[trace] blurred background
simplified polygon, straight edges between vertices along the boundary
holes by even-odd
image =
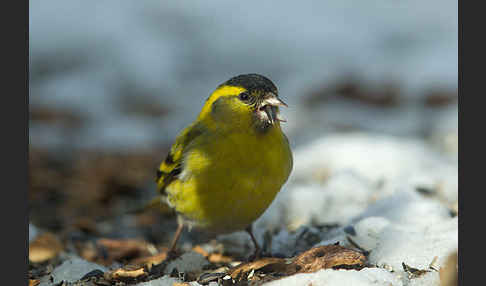
[[[155,171],[179,131],[195,119],[205,100],[217,85],[238,74],[257,73],[267,76],[277,85],[281,97],[291,106],[281,112],[288,122],[283,127],[296,153],[296,165],[292,177],[305,173],[305,152],[315,140],[335,139],[327,150],[351,142],[359,145],[329,153],[343,155],[358,154],[365,162],[387,159],[380,167],[387,170],[389,162],[400,165],[403,161],[393,161],[395,154],[415,154],[419,160],[421,152],[409,152],[400,142],[413,142],[432,152],[457,172],[458,31],[457,1],[446,0],[346,1],[143,1],[30,1],[29,16],[30,119],[29,124],[29,177],[30,238],[41,229],[56,233],[65,240],[78,241],[89,235],[100,237],[140,237],[157,245],[165,245],[175,229],[175,222],[157,214],[124,215],[155,193]],[[314,152],[310,156],[324,163],[328,157]],[[365,173],[376,169],[365,164],[359,166]],[[372,139],[365,142],[348,137],[357,135]],[[89,252],[82,252],[83,258],[95,260]],[[394,147],[377,156],[375,150]],[[378,181],[379,177],[369,174],[368,179]],[[381,145],[372,138],[384,138]],[[74,243],[74,249],[85,249]]]

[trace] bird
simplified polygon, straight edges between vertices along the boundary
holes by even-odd
[[[267,209],[288,179],[293,167],[293,158],[289,142],[279,123],[286,122],[280,115],[280,106],[289,107],[279,96],[277,88],[271,80],[261,74],[242,74],[231,78],[217,87],[206,100],[197,118],[179,133],[165,158],[156,171],[157,195],[154,200],[161,204],[165,204],[176,212],[178,226],[169,248],[169,253],[174,253],[180,236],[185,226],[190,231],[193,227],[217,234],[221,234],[244,230],[249,234],[254,246],[253,257],[259,257],[261,249],[252,231],[253,222]]]

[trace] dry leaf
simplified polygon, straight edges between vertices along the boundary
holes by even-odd
[[[130,266],[125,266],[124,268],[120,268],[110,272],[104,277],[109,280],[124,280],[131,279],[140,278],[143,276],[147,275],[147,274],[142,266],[142,268],[130,269]]]
[[[360,252],[337,245],[327,245],[313,248],[301,254],[296,257],[293,264],[297,266],[297,272],[302,273],[307,273],[329,268],[362,268],[366,262],[366,257]]]
[[[198,245],[194,247],[193,248],[192,250],[202,255],[209,261],[212,263],[229,263],[233,261],[233,260],[231,257],[225,256],[221,254],[217,253],[209,253],[202,248],[202,247]]]
[[[197,245],[191,249],[195,252],[196,252],[204,256],[205,257],[207,257],[211,254],[209,253],[200,246],[198,245]]]
[[[63,249],[63,247],[61,243],[54,234],[47,232],[36,237],[36,239],[30,243],[29,248],[29,261],[33,263],[38,263],[46,261],[51,259],[57,256]]]
[[[279,271],[285,271],[287,266],[285,259],[279,258],[263,258],[258,260],[251,262],[241,264],[236,267],[229,270],[228,273],[234,280],[239,280],[246,275],[244,274],[248,274],[252,271],[260,270],[266,267],[265,271],[269,272],[281,270]]]
[[[152,256],[144,257],[139,258],[132,261],[132,264],[139,265],[146,265],[150,270],[153,265],[157,265],[163,262],[167,257],[167,250]]]
[[[96,247],[93,242],[89,241],[85,243],[79,243],[77,246],[79,254],[82,258],[86,260],[95,262],[99,255],[98,253],[98,249]]]
[[[209,284],[211,282],[215,281],[215,282],[219,281],[228,274],[225,273],[229,270],[227,269],[222,269],[225,271],[221,271],[215,270],[214,272],[210,273],[204,273],[199,276],[196,281],[200,284],[205,285]]]
[[[402,266],[405,272],[409,274],[408,275],[410,279],[419,277],[423,275],[428,272],[431,272],[431,270],[425,269],[419,269],[409,266],[403,262],[402,261]]]
[[[214,254],[210,254],[208,258],[207,256],[208,261],[209,261],[212,263],[229,263],[233,261],[233,260],[231,257],[225,256],[221,254],[217,253],[212,253]]]
[[[299,273],[306,273],[315,272],[321,269],[326,269],[330,268],[337,269],[361,269],[365,266],[366,260],[366,256],[359,252],[354,250],[348,249],[338,245],[329,245],[312,248],[291,259],[271,258],[265,258],[252,262],[241,264],[229,270],[228,273],[232,279],[238,281],[254,279],[260,279],[259,276],[263,274],[268,275],[273,275],[276,277],[287,276]]]
[[[458,252],[455,252],[450,255],[449,256],[446,261],[444,267],[441,267],[440,272],[439,270],[440,280],[440,285],[443,286],[454,286],[458,285],[457,258],[458,260],[457,253]]]

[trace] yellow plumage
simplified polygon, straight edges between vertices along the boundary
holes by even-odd
[[[180,219],[180,224],[199,227],[218,233],[230,232],[247,228],[266,210],[288,178],[292,168],[292,156],[288,141],[281,129],[278,106],[285,105],[277,96],[277,90],[271,81],[260,75],[252,74],[238,76],[219,86],[209,97],[196,120],[179,134],[166,159],[159,167],[157,179],[158,189],[169,205],[175,209]]]

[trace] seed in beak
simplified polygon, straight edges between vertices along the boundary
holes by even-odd
[[[266,114],[267,112],[268,118],[270,123],[273,124],[275,119],[274,116],[274,111],[272,110],[272,106],[270,105],[265,105],[264,107]]]
[[[263,101],[260,106],[259,111],[266,114],[266,118],[269,124],[274,124],[276,120],[277,121],[282,122],[286,122],[286,120],[281,117],[280,116],[279,111],[278,111],[280,106],[283,106],[288,107],[288,105],[279,98],[273,93],[269,93],[265,99]]]

